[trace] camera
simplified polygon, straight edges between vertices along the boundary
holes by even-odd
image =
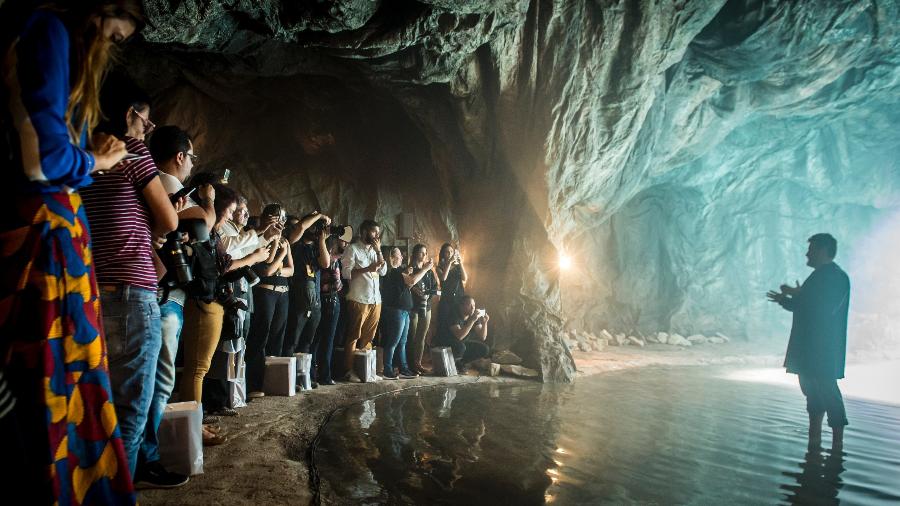
[[[227,273],[222,276],[222,279],[227,282],[236,282],[244,278],[251,287],[257,284],[260,279],[257,273],[249,266],[245,266],[234,270]]]
[[[329,235],[340,239],[346,242],[351,242],[353,235],[353,230],[351,226],[347,225],[342,225],[336,224],[326,225],[325,220],[317,220],[309,229],[310,234],[319,235],[324,230]]]
[[[182,242],[182,234],[188,234],[188,244],[202,243],[209,240],[209,232],[204,220],[200,219],[180,220],[177,230],[166,235],[166,239],[163,245],[158,251],[158,255],[167,272],[158,285],[165,289],[166,296],[172,289],[184,288],[195,280],[194,266],[191,258],[192,250]]]
[[[165,286],[172,288],[177,288],[185,285],[192,281],[193,277],[185,249],[181,244],[181,232],[175,231],[167,234],[165,242],[159,252],[159,256],[168,273],[172,274],[171,276],[167,275],[161,283],[165,282]]]
[[[235,296],[232,287],[227,283],[222,283],[217,291],[216,297],[216,301],[223,306],[226,312],[235,312],[238,310],[248,311],[248,306],[245,301]]]

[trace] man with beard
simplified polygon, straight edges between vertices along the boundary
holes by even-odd
[[[345,341],[345,381],[360,381],[352,371],[354,352],[357,348],[363,349],[372,342],[379,322],[381,309],[381,300],[379,284],[379,277],[387,273],[387,265],[381,251],[380,225],[373,220],[364,220],[360,226],[358,238],[345,250],[342,260],[343,269],[342,275],[345,280],[349,280],[350,286],[346,299],[348,317]]]

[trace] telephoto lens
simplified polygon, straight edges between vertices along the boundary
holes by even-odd
[[[173,273],[176,281],[179,286],[187,285],[193,278],[189,262],[180,241],[180,233],[176,231],[168,233],[166,241],[163,245],[161,259],[166,268],[169,272]]]

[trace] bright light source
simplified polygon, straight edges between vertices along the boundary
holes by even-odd
[[[572,262],[571,258],[567,255],[563,253],[564,254],[560,254],[559,259],[559,264],[560,268],[564,270],[568,270],[571,266]]]

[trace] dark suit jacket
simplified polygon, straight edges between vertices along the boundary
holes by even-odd
[[[785,300],[781,305],[786,309],[793,312],[793,323],[784,365],[789,373],[833,379],[843,378],[846,358],[846,337],[850,286],[849,277],[836,263],[829,263],[818,268],[805,280],[798,295]]]

